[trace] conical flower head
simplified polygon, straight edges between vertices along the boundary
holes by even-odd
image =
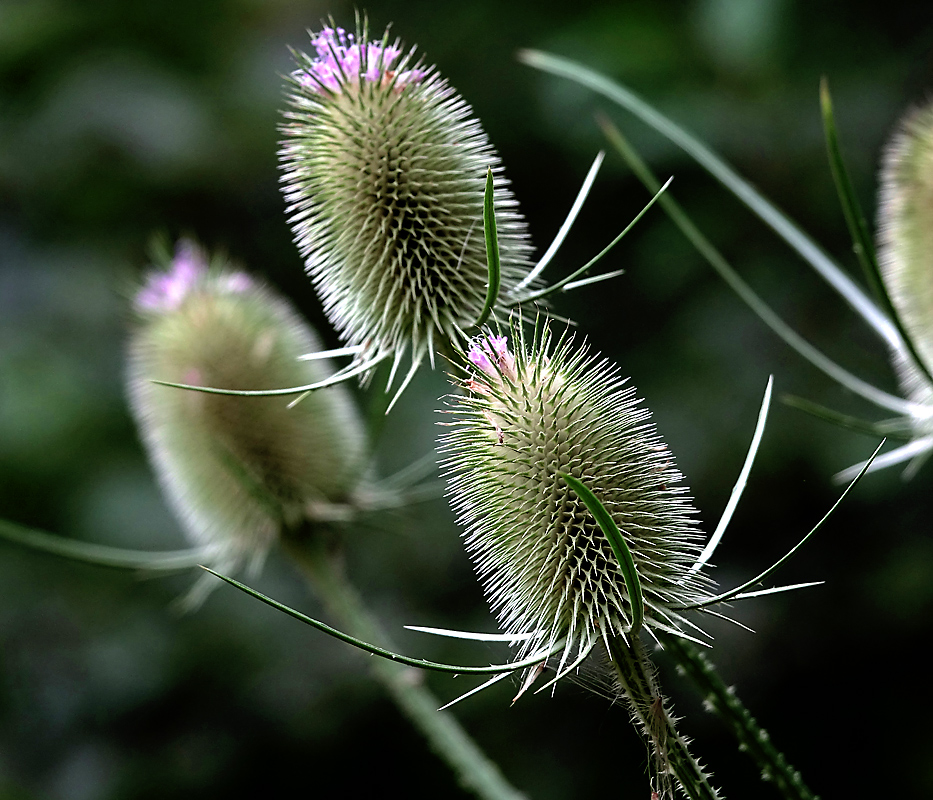
[[[468,354],[472,374],[461,382],[464,394],[450,397],[451,431],[441,438],[449,476],[449,496],[465,532],[467,546],[503,631],[523,637],[523,656],[566,639],[564,660],[575,649],[581,659],[602,637],[628,636],[632,620],[632,606],[620,566],[610,544],[586,506],[562,478],[562,472],[583,482],[599,499],[618,525],[634,560],[644,595],[645,627],[677,632],[682,622],[676,608],[707,599],[708,579],[695,569],[701,539],[693,509],[667,447],[663,444],[631,387],[626,386],[617,369],[564,337],[552,347],[547,326],[537,329],[529,348],[517,326],[510,332],[517,345],[513,353],[505,336],[480,338]]]
[[[482,211],[487,167],[497,173],[495,201],[501,262],[501,294],[512,291],[527,272],[530,251],[524,222],[500,173],[499,160],[469,106],[435,71],[389,40],[369,41],[364,30],[355,36],[329,26],[313,36],[314,55],[298,54],[298,67],[291,75],[292,89],[281,151],[285,188],[294,236],[331,322],[347,343],[366,346],[368,356],[387,355],[399,360],[410,345],[414,361],[448,342],[464,341],[464,331],[476,321],[484,307],[488,277]]]
[[[883,162],[879,203],[879,263],[887,291],[907,333],[928,370],[933,370],[933,104],[907,114],[887,147]],[[912,400],[926,406],[933,406],[933,385],[907,358],[899,357],[898,367],[905,390]],[[931,432],[933,425],[928,417],[919,421],[925,433]]]
[[[210,265],[202,250],[183,242],[167,270],[153,272],[135,298],[136,321],[129,345],[128,392],[132,410],[165,493],[192,540],[216,550],[218,567],[232,568],[245,559],[259,561],[282,528],[313,517],[320,507],[347,501],[357,484],[365,444],[361,424],[346,388],[338,386],[314,394],[290,409],[286,398],[229,396],[182,390],[152,383],[156,380],[233,389],[272,389],[319,381],[332,372],[322,361],[299,361],[299,356],[321,350],[317,336],[286,302],[255,279],[216,258]]]

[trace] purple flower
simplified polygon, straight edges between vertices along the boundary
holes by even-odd
[[[145,311],[166,312],[178,308],[191,290],[206,273],[208,268],[204,255],[192,242],[182,241],[177,244],[175,255],[167,272],[151,272],[145,286],[140,290],[135,299],[135,308]]]
[[[409,70],[396,75],[389,69],[403,52],[398,46],[371,42],[361,45],[356,42],[354,35],[341,28],[325,28],[311,39],[317,54],[317,58],[311,62],[308,69],[295,71],[292,76],[304,87],[322,95],[326,89],[337,94],[345,84],[357,85],[361,81],[378,82],[394,79],[394,84],[398,89],[409,83],[419,83],[425,76],[425,71],[417,69]]]
[[[504,336],[482,336],[475,339],[467,356],[469,361],[479,368],[484,373],[491,376],[502,374],[513,378],[515,362],[514,357],[508,349],[508,338]],[[495,365],[490,359],[490,355],[496,361]]]

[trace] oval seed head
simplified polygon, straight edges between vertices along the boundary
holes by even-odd
[[[879,266],[891,300],[920,357],[929,370],[933,370],[933,104],[909,113],[901,122],[899,129],[887,146],[883,160],[879,201],[878,248]],[[897,367],[906,393],[913,401],[933,407],[933,386],[909,360],[899,357]],[[927,418],[923,433],[930,433],[933,426]]]
[[[669,451],[655,431],[648,413],[615,368],[564,336],[553,348],[547,326],[537,329],[528,349],[519,328],[511,329],[519,344],[512,353],[504,336],[480,338],[468,353],[470,377],[460,382],[465,394],[450,397],[451,431],[441,438],[448,471],[448,494],[465,532],[466,544],[503,631],[526,636],[520,658],[565,641],[562,665],[574,650],[580,660],[605,636],[627,636],[632,623],[632,607],[620,567],[610,544],[580,498],[560,475],[573,475],[595,494],[615,520],[633,557],[644,597],[645,627],[677,633],[683,621],[674,608],[708,598],[709,579],[692,568],[699,555],[701,538],[693,509]]]
[[[136,321],[129,344],[128,391],[132,411],[164,491],[190,538],[216,551],[215,567],[230,570],[246,559],[258,563],[281,530],[312,518],[322,507],[348,502],[357,483],[364,451],[362,426],[348,392],[340,385],[315,393],[290,410],[287,397],[249,397],[216,395],[153,384],[152,380],[234,389],[273,389],[321,381],[333,371],[324,361],[298,361],[301,355],[321,350],[317,336],[286,301],[252,277],[215,258],[210,265],[203,251],[182,241],[168,270],[153,272],[135,298]]]
[[[354,36],[339,28],[326,27],[312,36],[314,55],[297,54],[281,151],[284,189],[295,239],[331,322],[345,342],[367,347],[367,356],[394,355],[396,367],[409,345],[414,363],[448,342],[465,342],[464,331],[474,324],[484,307],[488,277],[482,212],[487,167],[496,173],[495,201],[501,262],[501,295],[511,292],[527,272],[530,250],[525,223],[502,176],[498,157],[468,105],[435,71],[384,35],[381,41],[368,41],[365,29]]]

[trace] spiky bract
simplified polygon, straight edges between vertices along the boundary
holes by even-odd
[[[205,254],[189,243],[181,243],[170,269],[153,273],[135,299],[138,318],[129,343],[128,391],[134,416],[165,493],[190,537],[217,550],[217,566],[230,569],[245,559],[259,560],[282,528],[314,516],[316,507],[347,501],[358,479],[365,444],[361,424],[346,388],[338,386],[314,394],[289,410],[287,398],[228,396],[181,390],[152,383],[152,379],[232,389],[272,389],[317,382],[332,373],[326,362],[297,360],[300,355],[321,350],[317,336],[282,297],[218,258],[209,265]]]
[[[709,580],[693,567],[699,554],[700,535],[693,508],[668,450],[649,421],[650,416],[616,368],[564,335],[552,348],[547,326],[537,327],[531,342],[526,343],[518,325],[511,330],[517,345],[512,354],[501,337],[489,337],[473,348],[468,359],[476,368],[461,384],[465,394],[450,397],[451,431],[442,437],[451,501],[465,530],[466,543],[503,631],[531,637],[522,642],[522,654],[540,651],[566,638],[562,663],[574,652],[581,659],[600,639],[629,636],[632,607],[619,566],[610,544],[583,503],[559,474],[576,476],[598,497],[619,527],[632,554],[645,598],[645,628],[677,632],[685,622],[675,609],[708,598]]]
[[[879,199],[878,252],[880,266],[887,290],[907,333],[928,370],[933,370],[933,104],[907,114],[887,147],[883,161]],[[898,358],[898,368],[905,391],[910,399],[926,407],[933,407],[933,384],[904,356]],[[933,419],[917,417],[916,426],[921,434],[933,434]]]
[[[345,342],[367,347],[367,356],[390,355],[398,362],[410,345],[414,361],[452,341],[461,341],[484,307],[488,275],[483,232],[483,198],[487,166],[496,174],[495,203],[501,259],[501,292],[506,296],[527,272],[530,249],[524,221],[502,175],[498,157],[468,105],[433,68],[414,61],[414,50],[404,54],[397,40],[389,45],[388,30],[381,41],[369,42],[364,29],[355,38],[338,29],[327,28],[312,37],[317,56],[297,55],[297,70],[291,74],[290,105],[280,155],[284,170],[283,182],[294,236],[329,318]]]

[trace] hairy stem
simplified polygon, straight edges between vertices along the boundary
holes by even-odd
[[[699,690],[707,704],[726,723],[737,739],[740,746],[755,762],[760,769],[765,780],[771,781],[786,800],[818,800],[817,796],[807,788],[800,775],[774,746],[767,732],[761,728],[730,687],[725,684],[713,665],[696,645],[677,637],[665,635],[660,637],[664,648]]]
[[[631,636],[627,642],[620,637],[609,637],[609,657],[623,691],[629,702],[632,716],[649,740],[653,753],[657,781],[653,788],[652,796],[666,797],[671,775],[682,793],[691,800],[720,800],[720,796],[707,780],[708,776],[688,750],[688,741],[676,731],[675,720],[668,712],[665,699],[660,693],[655,676],[655,671],[638,636]]]
[[[370,669],[375,678],[384,686],[399,709],[424,736],[432,750],[451,767],[462,786],[483,800],[525,800],[526,796],[510,785],[494,762],[490,760],[470,737],[451,713],[437,710],[442,703],[423,685],[421,673],[413,668],[380,658],[370,659]],[[313,590],[327,609],[352,635],[388,648],[392,647],[391,640],[365,606],[335,557],[328,552],[318,536],[292,535],[284,538],[286,552],[301,569]]]

